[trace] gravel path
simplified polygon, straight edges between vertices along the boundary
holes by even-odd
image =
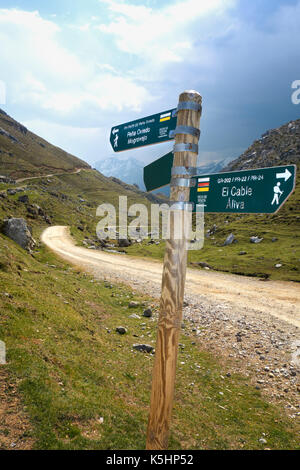
[[[25,181],[36,179],[40,179],[49,178],[56,176],[60,176],[66,174],[77,174],[84,170],[83,168],[79,168],[81,169],[77,169],[72,172],[63,172],[51,174],[46,175],[42,175],[33,177],[20,178],[16,180],[16,183],[21,183]]]
[[[266,393],[272,401],[281,402],[292,418],[299,419],[300,415],[299,393],[300,389],[300,289],[297,283],[278,281],[263,282],[257,279],[210,271],[188,269],[187,276],[184,315],[186,322],[184,334],[197,338],[202,347],[230,361],[232,371],[239,371],[249,376],[249,380],[254,381],[256,387]],[[158,261],[139,259],[123,255],[116,255],[75,246],[67,227],[50,227],[42,234],[42,241],[50,248],[69,262],[86,270],[97,278],[129,284],[133,289],[158,299],[160,295],[162,264]]]

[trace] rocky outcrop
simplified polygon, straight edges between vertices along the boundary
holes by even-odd
[[[4,129],[0,127],[0,135],[2,135],[8,138],[13,142],[15,143],[19,143],[19,140],[12,135]]]
[[[25,220],[21,218],[12,218],[4,220],[2,228],[2,232],[8,237],[14,241],[18,244],[24,249],[30,252],[34,247],[36,243],[32,236],[31,228],[27,224]]]
[[[15,184],[16,182],[16,181],[6,176],[2,175],[0,175],[0,183],[9,184]]]
[[[222,172],[252,169],[257,168],[261,168],[291,164],[299,164],[300,160],[300,118],[299,120],[293,121],[278,128],[267,131],[245,152],[238,158],[232,162],[222,170]]]

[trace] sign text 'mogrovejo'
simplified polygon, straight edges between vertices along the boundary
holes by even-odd
[[[296,165],[287,165],[287,166],[257,169],[206,175],[202,175],[194,178],[194,187],[191,188],[190,201],[199,206],[204,206],[204,211],[208,213],[260,213],[269,214],[276,213],[283,205],[294,190],[295,186],[296,170]]]
[[[174,139],[174,132],[177,122],[176,109],[172,109],[160,113],[120,125],[112,128],[110,138],[110,142],[112,147],[115,152],[119,152],[169,141]]]

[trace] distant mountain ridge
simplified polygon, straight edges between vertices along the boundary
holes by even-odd
[[[0,174],[6,176],[16,178],[35,176],[52,173],[65,172],[71,172],[77,169],[90,167],[86,162],[53,145],[30,131],[23,125],[18,122],[11,117],[4,111],[0,108]]]
[[[145,191],[145,187],[143,179],[143,169],[145,164],[135,159],[129,158],[125,160],[114,157],[96,162],[93,166],[103,174],[108,177],[114,177],[128,184],[137,185],[141,190]],[[199,165],[203,174],[216,173],[222,170],[224,166],[228,165],[232,158],[228,158],[219,161],[207,162]],[[169,193],[169,189],[163,188],[157,191],[168,196]]]
[[[137,185],[140,189],[144,191],[145,189],[143,178],[143,172],[144,164],[138,160],[130,158],[125,160],[114,156],[104,160],[96,162],[94,165],[95,168],[107,177],[112,177],[117,178],[125,183],[133,185]]]
[[[230,164],[233,158],[229,157],[228,158],[222,159],[223,160],[209,162],[201,163],[201,159],[199,165],[198,163],[198,168],[200,168],[202,174],[210,174],[217,173],[223,170],[223,168]]]

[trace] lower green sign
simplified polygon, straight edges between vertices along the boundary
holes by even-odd
[[[197,206],[203,206],[206,213],[260,213],[269,214],[276,213],[287,200],[295,188],[296,170],[296,165],[289,165],[287,166],[248,170],[207,175],[203,175],[193,178],[194,185],[191,189],[190,196],[190,202],[192,202]]]
[[[170,184],[171,176],[171,172],[173,164],[173,158],[174,156],[172,151],[159,159],[153,162],[144,168],[144,183],[147,191],[152,191],[167,185]]]

